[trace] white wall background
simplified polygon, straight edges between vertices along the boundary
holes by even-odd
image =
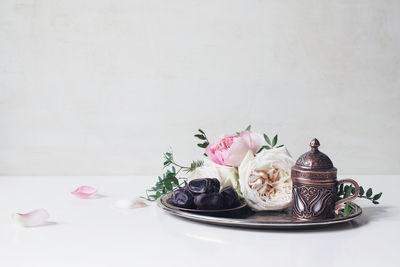
[[[341,174],[400,173],[399,142],[400,126],[400,1],[352,0],[279,1],[151,0],[1,0],[0,5],[0,175],[109,175],[160,174],[162,152],[172,147],[179,161],[186,163],[202,154],[192,136],[200,126],[211,138],[252,125],[254,129],[271,135],[278,133],[282,143],[286,144],[295,158],[307,150],[310,139],[317,136],[322,144],[321,150],[328,153]]]

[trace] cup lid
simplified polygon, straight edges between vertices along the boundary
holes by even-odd
[[[318,148],[320,145],[318,139],[314,138],[310,143],[311,150],[310,151],[305,153],[298,158],[294,167],[299,169],[306,170],[317,170],[321,171],[336,170],[336,168],[334,167],[332,162],[329,157],[325,154],[319,151]]]

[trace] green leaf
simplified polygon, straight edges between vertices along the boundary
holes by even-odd
[[[208,142],[203,142],[205,143],[201,143],[197,144],[198,146],[202,148],[206,148],[209,144]]]
[[[354,187],[350,186],[349,186],[345,192],[344,198],[345,198],[349,197],[352,191],[352,188]]]
[[[271,145],[271,142],[269,138],[266,134],[264,134],[264,138],[266,142],[270,145]]]
[[[280,145],[275,148],[278,148],[283,147],[285,145]]]
[[[382,194],[382,191],[381,193],[374,195],[373,200],[375,201],[379,199],[380,199],[380,198]]]
[[[360,191],[359,196],[363,196],[365,192],[362,186],[360,186]]]
[[[371,202],[374,204],[379,204],[379,202],[374,200]]]
[[[366,197],[369,198],[371,197],[373,193],[372,188],[369,188],[366,193]]]
[[[240,136],[240,132],[236,132],[236,135]]]
[[[264,149],[269,150],[272,148],[268,146],[263,146],[256,152],[258,153],[262,151]]]
[[[251,125],[248,125],[246,129],[245,130],[247,131],[251,130]]]
[[[165,188],[168,190],[172,190],[173,187],[170,180],[166,180],[165,183]]]
[[[273,147],[277,144],[278,136],[279,135],[275,135],[272,141],[272,145],[271,143],[272,147]]]
[[[185,170],[185,172],[192,172],[197,168],[203,166],[204,162],[201,160],[197,160],[199,161],[192,161],[192,162],[189,169]]]
[[[172,183],[174,183],[177,187],[179,184],[179,180],[175,177],[174,177],[171,179]]]
[[[199,129],[197,130],[204,135],[205,135],[205,132],[203,130]]]
[[[344,209],[344,211],[343,215],[346,217],[350,215],[350,209],[349,202],[346,202]]]
[[[194,136],[202,140],[206,140],[206,137],[204,135],[200,134],[198,134],[194,135]]]

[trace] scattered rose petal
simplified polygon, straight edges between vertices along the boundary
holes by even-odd
[[[25,227],[31,227],[43,225],[47,223],[47,219],[48,219],[50,215],[49,214],[45,209],[41,208],[42,209],[37,209],[25,214],[21,213],[15,213],[12,215],[12,219],[16,222]]]
[[[79,198],[88,198],[95,194],[97,191],[97,189],[93,187],[84,185],[79,187],[70,194],[72,194]]]
[[[123,199],[116,201],[114,205],[116,208],[123,209],[133,209],[147,207],[148,205],[147,203],[142,200],[138,198],[133,198],[135,199]]]

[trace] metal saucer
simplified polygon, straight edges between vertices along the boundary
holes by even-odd
[[[344,218],[343,213],[341,210],[334,218],[325,220],[307,222],[303,221],[296,221],[291,218],[291,207],[282,211],[273,211],[253,212],[246,206],[233,210],[208,211],[188,210],[183,210],[168,203],[168,200],[171,194],[167,194],[158,199],[158,205],[165,211],[170,214],[198,222],[216,225],[244,228],[267,229],[298,229],[324,227],[345,223],[354,220],[362,214],[362,209],[357,205],[353,203],[350,203],[350,215],[345,217]]]

